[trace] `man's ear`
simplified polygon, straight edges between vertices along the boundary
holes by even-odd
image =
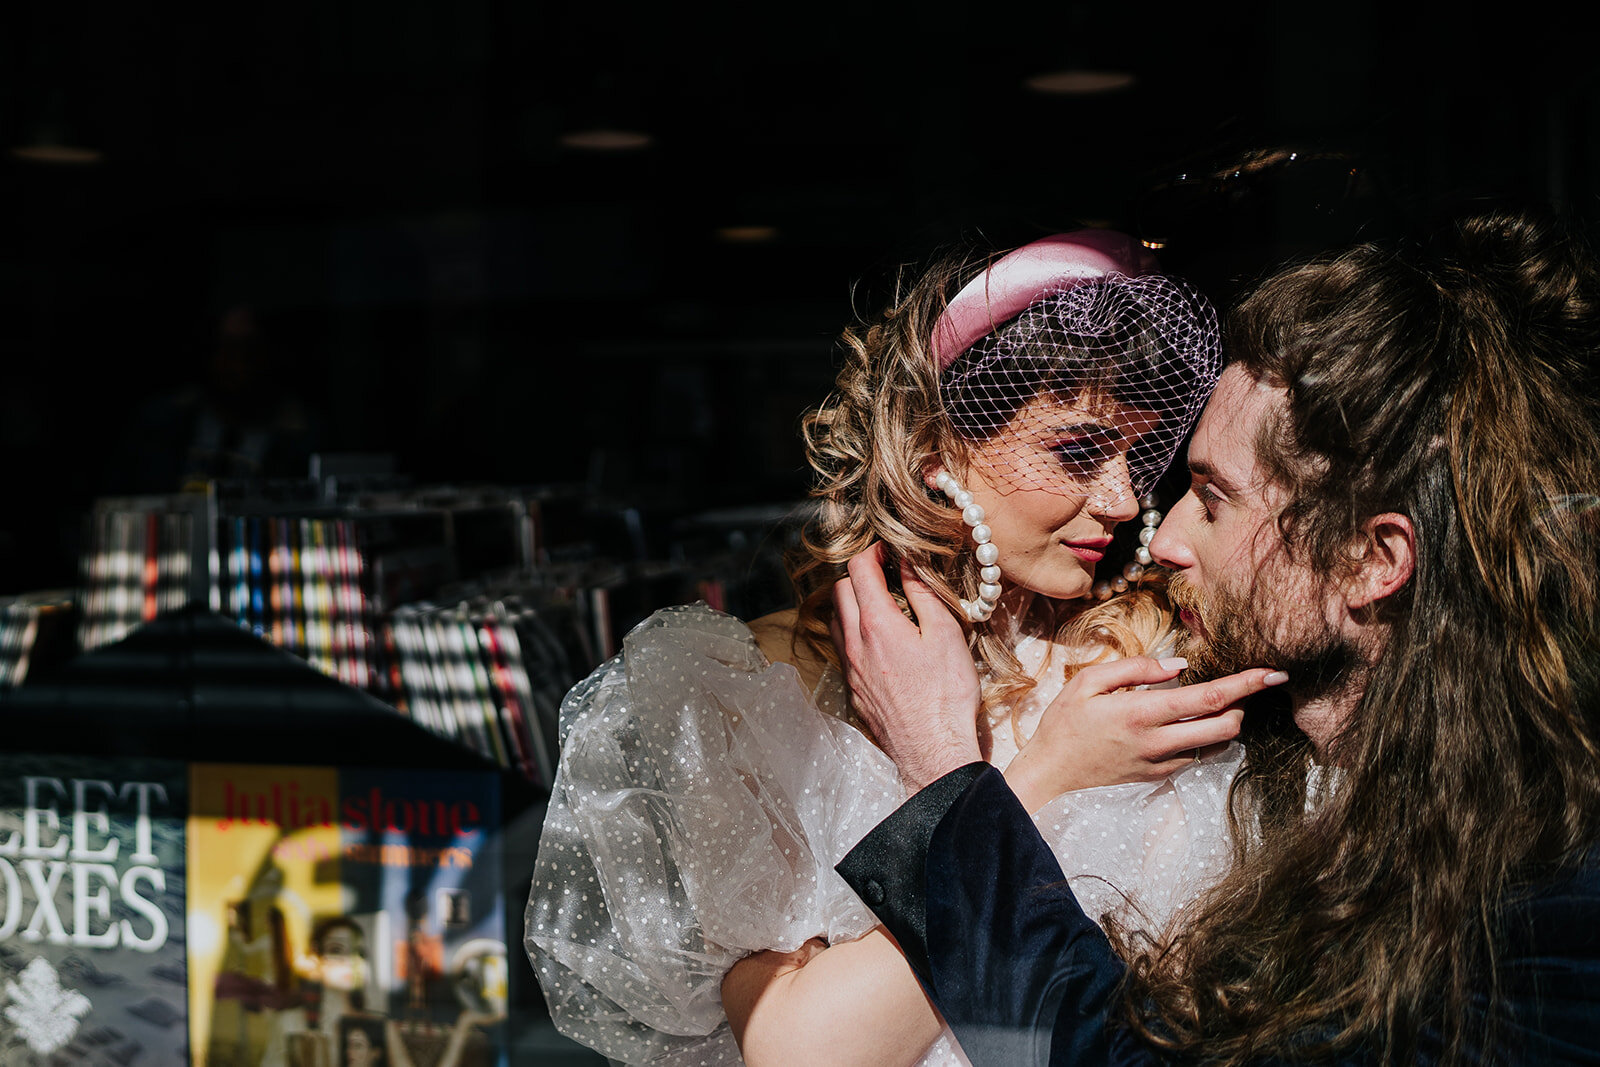
[[[1368,520],[1364,527],[1364,536],[1353,574],[1345,587],[1346,603],[1352,611],[1369,607],[1400,590],[1413,575],[1415,567],[1415,533],[1410,519],[1398,513],[1381,513]]]

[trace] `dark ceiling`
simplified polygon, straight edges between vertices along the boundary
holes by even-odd
[[[965,3],[733,5],[297,0],[160,17],[138,5],[30,0],[0,13],[0,138],[11,149],[48,134],[100,153],[89,165],[0,158],[0,341],[8,370],[0,423],[16,475],[0,527],[0,592],[70,582],[70,546],[80,510],[94,495],[173,490],[180,475],[160,414],[215,373],[219,316],[234,306],[253,308],[266,368],[251,385],[258,409],[290,400],[309,416],[315,448],[390,452],[419,481],[585,481],[621,495],[672,496],[690,507],[792,498],[804,490],[794,432],[799,411],[828,388],[831,335],[882,294],[896,267],[954,243],[1006,244],[1085,223],[1118,225],[1166,243],[1166,261],[1223,299],[1280,256],[1397,227],[1462,196],[1534,197],[1594,218],[1597,80],[1575,31],[1522,6],[1492,25],[1457,19],[1455,5]],[[1036,93],[1024,79],[1068,67],[1129,71],[1133,87],[1084,97]],[[649,133],[643,149],[597,153],[566,146],[562,135],[599,127]],[[726,227],[768,227],[769,240],[730,240]]]

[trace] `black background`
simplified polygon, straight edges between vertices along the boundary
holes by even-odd
[[[79,518],[95,495],[176,490],[182,478],[180,408],[213,370],[223,314],[248,306],[257,325],[255,407],[291,404],[306,417],[268,474],[301,474],[305,450],[388,452],[418,482],[584,483],[595,491],[681,510],[789,501],[805,492],[796,421],[832,381],[832,338],[854,313],[877,305],[897,266],[963,240],[1005,245],[1085,223],[1117,225],[1166,242],[1165,261],[1224,300],[1278,257],[1420,221],[1462,197],[1542,199],[1593,221],[1599,84],[1577,29],[1531,5],[1513,5],[1480,22],[1441,2],[1266,5],[835,3],[726,7],[460,0],[302,0],[161,12],[148,5],[29,0],[0,12],[0,139],[8,151],[53,128],[102,158],[76,167],[0,156],[0,428],[8,469],[0,511],[0,593],[72,584]],[[1133,88],[1088,97],[1035,94],[1023,79],[1072,64],[1134,72]],[[590,153],[564,146],[562,134],[598,125],[647,131],[653,142],[637,152]],[[1241,152],[1296,152],[1294,162],[1240,169]],[[773,226],[767,242],[729,242],[720,227]]]

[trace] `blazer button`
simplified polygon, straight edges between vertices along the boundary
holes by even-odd
[[[867,881],[865,887],[866,901],[871,905],[882,905],[885,896],[883,887],[877,880],[873,879]]]

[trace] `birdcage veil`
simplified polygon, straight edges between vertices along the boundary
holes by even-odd
[[[1011,488],[1072,488],[1045,419],[1043,434],[1020,431],[1015,420],[1024,409],[1073,406],[1107,419],[1100,438],[1077,444],[1081,453],[1100,448],[1106,459],[1126,449],[1126,492],[1139,497],[1151,491],[1202,410],[1220,372],[1221,354],[1217,315],[1206,298],[1186,282],[1153,272],[1153,260],[1128,237],[1108,231],[1081,231],[1037,241],[998,260],[954,297],[936,325],[930,343],[940,367],[943,408],[957,434],[983,446],[990,470]],[[1093,454],[1080,456],[1085,470],[1095,466]],[[1128,428],[1125,438],[1110,429],[1112,421]]]

